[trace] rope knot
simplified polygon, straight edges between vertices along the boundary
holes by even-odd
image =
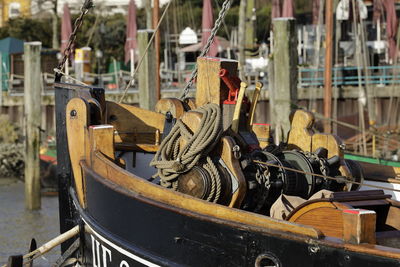
[[[172,164],[171,169],[172,169],[176,172],[181,172],[185,169],[185,165],[179,162],[180,161],[176,161]]]

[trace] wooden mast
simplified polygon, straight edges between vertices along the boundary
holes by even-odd
[[[325,14],[326,20],[326,36],[325,40],[326,40],[325,62],[324,85],[325,88],[324,93],[324,116],[330,119],[332,114],[332,52],[333,44],[332,46],[333,34],[333,0],[326,0]],[[324,125],[324,130],[327,134],[331,132],[331,123],[327,120]]]
[[[159,31],[157,31],[155,37],[154,42],[155,40],[155,49],[156,69],[156,78],[155,76],[156,82],[156,96],[157,100],[161,99],[160,76],[160,35]],[[156,28],[159,22],[159,0],[154,0],[153,15],[153,29],[157,30],[156,29]]]

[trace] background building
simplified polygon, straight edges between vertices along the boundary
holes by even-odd
[[[8,21],[10,18],[14,18],[20,16],[30,16],[31,12],[31,0],[1,0],[0,3],[0,27],[4,25],[4,22]]]

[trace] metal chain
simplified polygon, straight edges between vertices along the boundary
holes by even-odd
[[[306,157],[317,162],[319,164],[321,173],[323,175],[329,175],[329,170],[327,166],[328,166],[327,160],[324,158],[320,157],[315,153],[307,151],[297,151],[302,154]]]
[[[201,53],[199,57],[203,57],[208,53],[212,43],[213,43],[215,36],[222,24],[226,15],[230,8],[233,1],[234,0],[225,0],[219,13],[218,19],[216,21],[209,37],[206,44]],[[194,80],[197,76],[198,71],[197,64],[191,75],[190,79],[183,90],[182,94],[180,98],[181,100],[185,99],[189,91],[189,88],[193,86],[193,82]]]
[[[55,70],[55,72],[60,73],[62,73],[64,69],[67,60],[70,56],[72,51],[72,46],[74,43],[76,39],[77,33],[83,22],[84,17],[89,11],[93,6],[93,1],[91,0],[85,0],[80,10],[81,12],[79,16],[76,20],[74,24],[74,29],[69,38],[69,40],[66,48],[64,52],[64,55],[61,61]]]

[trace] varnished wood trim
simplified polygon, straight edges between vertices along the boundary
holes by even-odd
[[[239,161],[233,157],[233,148],[235,144],[231,137],[226,136],[221,139],[220,154],[222,159],[230,171],[234,176],[238,184],[237,190],[233,193],[231,201],[229,207],[239,208],[244,198],[247,191],[247,184],[244,175],[241,170]]]
[[[332,202],[327,199],[317,199],[305,202],[297,207],[290,213],[286,219],[287,220],[293,222],[297,221],[297,219],[306,213],[310,211],[312,211],[318,208],[331,208],[336,209],[339,205],[341,209],[342,208],[347,209],[351,208],[351,206],[338,203],[333,204]]]
[[[92,168],[100,175],[116,184],[129,190],[134,194],[138,194],[145,197],[174,207],[180,209],[201,214],[207,216],[211,216],[216,218],[234,222],[263,228],[306,236],[313,238],[321,238],[322,234],[317,230],[311,227],[298,225],[287,222],[274,219],[268,217],[253,213],[235,209],[197,199],[187,195],[157,186],[126,171],[105,158],[101,153],[97,152],[94,155]]]
[[[106,123],[112,125],[116,131],[115,137],[115,142],[118,143],[125,142],[130,143],[151,144],[155,144],[157,132],[162,134],[165,121],[165,115],[155,112],[128,105],[111,102],[106,102],[107,112],[106,119]]]
[[[74,177],[75,186],[78,198],[79,201],[82,207],[85,207],[85,186],[80,166],[79,165],[79,161],[84,158],[86,153],[85,150],[86,148],[87,126],[89,123],[88,102],[81,98],[72,98],[68,103],[66,107],[66,124],[68,143],[68,149],[69,149],[71,165]]]
[[[121,151],[126,151],[143,152],[154,153],[158,151],[159,147],[159,145],[143,144],[124,143],[116,143],[115,145],[115,149]]]

